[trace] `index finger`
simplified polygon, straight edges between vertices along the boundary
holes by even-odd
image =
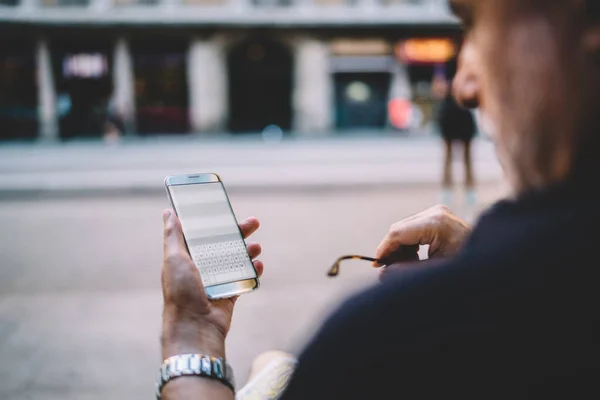
[[[243,237],[245,239],[251,235],[259,228],[260,224],[257,218],[253,217],[250,217],[239,223],[239,227]]]

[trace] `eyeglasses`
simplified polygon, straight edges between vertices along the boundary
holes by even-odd
[[[419,259],[418,253],[419,245],[414,245],[410,246],[402,246],[390,256],[384,259],[378,259],[376,258],[358,255],[345,255],[338,258],[336,260],[328,271],[327,275],[330,277],[335,277],[339,275],[340,267],[341,262],[347,260],[360,260],[372,262],[376,262],[382,266],[386,266],[397,262],[418,261]]]
[[[341,262],[345,260],[355,259],[356,260],[361,260],[380,263],[380,260],[375,258],[357,255],[344,255],[337,259],[329,270],[327,274],[330,277],[334,277],[339,275],[339,271]]]

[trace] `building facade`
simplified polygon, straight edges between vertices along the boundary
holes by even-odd
[[[0,123],[3,127],[0,139],[26,139],[53,140],[102,136],[113,130],[132,135],[173,134],[190,133],[204,135],[225,132],[258,132],[273,126],[284,131],[309,135],[356,129],[398,129],[427,120],[432,112],[428,104],[435,67],[453,55],[460,31],[444,0],[0,0]]]

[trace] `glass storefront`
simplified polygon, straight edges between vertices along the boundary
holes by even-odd
[[[343,130],[361,128],[382,129],[386,127],[387,123],[387,104],[391,77],[390,73],[382,72],[368,72],[358,73],[336,73],[334,76],[335,85],[336,111],[335,119],[337,128]]]
[[[37,115],[37,102],[36,67],[33,43],[12,38],[6,37],[0,40],[0,127],[0,140],[35,139],[38,130]]]
[[[135,85],[135,100],[137,133],[141,135],[156,134],[178,134],[190,132],[189,111],[189,101],[187,71],[188,40],[183,40],[163,41],[158,40],[146,41],[133,41],[132,51]]]
[[[333,79],[335,102],[335,128],[344,131],[361,129],[374,130],[381,130],[389,127],[388,116],[388,105],[390,98],[394,67],[396,63],[392,55],[391,47],[387,41],[379,39],[366,39],[362,40],[346,39],[337,39],[330,44],[332,55],[330,59],[330,66]]]

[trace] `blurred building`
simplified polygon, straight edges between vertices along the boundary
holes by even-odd
[[[137,135],[180,133],[255,132],[273,124],[286,131],[311,134],[358,128],[403,128],[414,122],[417,113],[423,125],[431,115],[430,96],[435,65],[451,58],[459,29],[444,0],[0,0],[0,138],[57,140],[78,137],[100,137],[110,129]],[[419,113],[412,112],[412,104],[417,104]]]

